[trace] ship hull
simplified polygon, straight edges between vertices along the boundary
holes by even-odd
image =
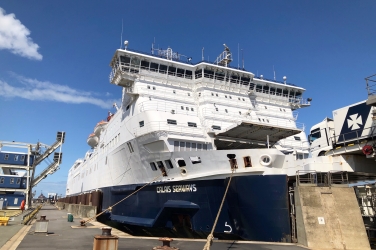
[[[220,179],[193,181],[185,181],[162,183],[155,183],[144,188],[112,208],[111,212],[106,214],[102,218],[120,229],[133,235],[162,236],[200,238],[204,238],[210,233],[223,198],[229,178]],[[291,232],[288,193],[288,183],[286,175],[272,175],[266,176],[237,176],[232,178],[217,224],[214,231],[214,236],[220,239],[239,239],[259,241],[284,242],[291,242]],[[102,188],[103,196],[102,208],[106,208],[122,200],[141,186],[136,184],[112,187]]]

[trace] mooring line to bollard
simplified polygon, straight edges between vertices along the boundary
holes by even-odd
[[[153,182],[159,178],[163,176],[163,172],[160,176],[158,176],[152,180],[150,182],[145,184],[145,185],[138,189],[133,192],[129,195],[124,198],[111,206],[100,213],[94,216],[87,219],[88,220],[83,220],[79,223],[81,223],[81,226],[86,224],[88,222],[92,220],[97,218],[99,216],[108,211],[111,211],[113,207],[117,205],[131,196],[141,190],[145,187]]]
[[[236,166],[232,167],[232,172],[230,176],[229,181],[226,188],[221,204],[216,217],[215,221],[211,230],[211,233],[208,235],[206,243],[203,249],[204,250],[210,250],[210,245],[211,247],[214,238],[213,233],[219,218],[220,213],[222,209],[230,184],[232,179],[235,168],[235,167]]]

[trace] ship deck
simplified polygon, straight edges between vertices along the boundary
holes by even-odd
[[[51,245],[55,249],[93,249],[94,235],[101,235],[101,228],[107,225],[96,222],[92,222],[85,227],[79,227],[80,218],[74,218],[74,222],[67,222],[67,212],[64,210],[59,210],[55,207],[51,205],[44,205],[37,216],[38,219],[41,215],[45,215],[47,220],[49,220],[48,227],[48,233],[34,233],[35,229],[35,219],[30,225],[24,226],[19,223],[22,216],[15,217],[7,226],[0,227],[0,250],[11,249],[51,249]],[[290,243],[251,242],[249,241],[219,241],[215,240],[210,249],[235,249],[239,250],[248,249],[260,249],[283,250],[291,249],[300,250],[307,248]],[[156,246],[162,246],[161,242],[156,237],[134,237],[123,232],[113,229],[111,234],[119,237],[118,244],[118,249],[137,249],[142,250],[151,249]],[[187,249],[203,249],[206,240],[200,239],[174,239],[170,247],[176,247],[182,250]]]

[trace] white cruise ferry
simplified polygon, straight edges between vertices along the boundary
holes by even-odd
[[[168,235],[188,237],[206,237],[212,227],[230,176],[234,171],[233,176],[215,231],[215,237],[270,241],[291,241],[289,188],[293,185],[291,180],[301,166],[296,163],[307,158],[309,146],[304,133],[304,126],[296,121],[298,109],[310,106],[310,99],[302,99],[305,89],[288,83],[285,76],[281,82],[265,79],[262,75],[258,76],[242,68],[230,67],[232,58],[230,49],[226,46],[215,62],[202,61],[198,63],[192,63],[191,59],[177,53],[170,48],[166,50],[155,49],[149,54],[130,49],[125,41],[125,48],[117,49],[111,61],[110,82],[122,89],[122,102],[120,107],[115,106],[117,112],[109,113],[107,119],[98,123],[88,138],[88,143],[92,148],[83,159],[78,159],[69,171],[66,192],[68,198],[100,190],[102,197],[101,208],[107,208],[149,182],[153,182],[129,198],[116,205],[105,215],[105,219],[118,223],[126,231],[135,235]]]

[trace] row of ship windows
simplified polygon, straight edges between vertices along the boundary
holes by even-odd
[[[0,184],[4,184],[5,180],[3,176],[1,179],[0,177]],[[16,184],[20,184],[21,183],[21,179],[19,178],[17,178]],[[10,178],[10,184],[14,184],[14,178]],[[23,184],[27,183],[26,182],[26,180],[23,180]]]
[[[4,156],[4,160],[8,160],[9,158],[9,154],[5,154]],[[14,157],[14,161],[18,161],[19,157],[19,155],[15,155]],[[25,155],[23,155],[20,157],[20,161],[24,161],[25,159]]]
[[[177,125],[177,121],[175,120],[167,119],[167,124],[173,125]],[[197,124],[193,122],[187,122],[188,126],[191,127],[197,127]],[[140,121],[139,124],[140,127],[144,127],[145,125],[144,121]]]
[[[167,119],[167,124],[173,125],[177,125],[177,120]],[[197,123],[191,122],[187,122],[187,125],[190,127],[197,127]],[[212,125],[212,129],[217,130],[221,130],[221,127],[216,125]],[[144,121],[140,121],[139,124],[140,127],[144,127],[145,125]]]
[[[168,176],[166,169],[173,169],[173,165],[170,159],[164,161],[149,162],[152,171],[157,171],[158,169],[162,172],[163,176]],[[175,158],[175,161],[180,169],[181,168],[181,174],[185,175],[188,171],[183,167],[186,167],[186,163],[184,159],[182,158]],[[252,167],[251,157],[249,156],[245,156],[244,158],[243,156],[244,167]],[[197,164],[202,163],[200,157],[196,156],[191,156],[189,158],[192,164]],[[231,158],[230,163],[231,168],[238,168],[238,164],[236,159],[232,159]]]
[[[208,150],[208,144],[204,144],[192,142],[174,141],[174,150],[175,152],[180,151],[197,151]]]

